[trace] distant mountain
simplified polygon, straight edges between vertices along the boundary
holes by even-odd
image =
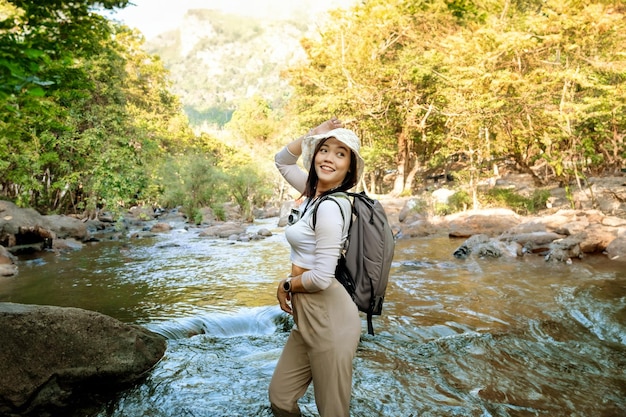
[[[306,58],[300,43],[301,38],[314,29],[320,12],[314,15],[306,8],[287,13],[275,13],[273,18],[242,15],[206,9],[192,9],[187,12],[179,28],[159,35],[146,42],[146,50],[161,57],[165,67],[169,69],[173,83],[172,92],[180,97],[192,125],[222,125],[229,120],[238,100],[258,94],[266,98],[275,106],[281,106],[291,93],[288,82],[280,78],[280,71]],[[344,0],[343,4],[353,2]]]

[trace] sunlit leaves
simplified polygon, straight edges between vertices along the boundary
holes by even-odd
[[[364,153],[371,156],[367,167],[378,171],[383,154],[374,150],[395,145],[397,174],[406,180],[395,184],[396,193],[410,186],[411,173],[446,167],[452,156],[463,155],[470,173],[489,176],[492,162],[512,159],[524,172],[530,172],[539,159],[548,161],[552,176],[567,181],[569,177],[616,169],[623,164],[626,91],[626,23],[624,7],[610,2],[553,1],[528,2],[468,1],[421,1],[387,2],[372,0],[358,6],[347,14],[338,14],[316,42],[309,40],[306,44],[311,63],[306,67],[293,69],[290,74],[297,89],[303,120],[312,119],[324,109],[341,109],[376,138],[371,151],[366,148]]]
[[[253,144],[255,141],[264,142],[273,134],[276,129],[277,123],[273,118],[272,110],[269,103],[260,96],[256,95],[248,99],[240,101],[232,117],[231,121],[227,124],[226,128],[243,139],[247,142]]]
[[[1,159],[9,162],[2,165],[2,193],[21,204],[35,207],[43,211],[85,209],[107,206],[114,209],[141,195],[150,177],[150,163],[158,154],[156,150],[175,137],[184,137],[179,130],[170,132],[168,122],[179,114],[179,107],[170,94],[157,93],[157,100],[150,93],[154,91],[167,91],[164,68],[150,69],[154,75],[148,80],[143,62],[150,61],[138,43],[121,43],[122,35],[112,38],[113,28],[105,19],[91,10],[96,3],[92,1],[58,1],[45,2],[13,1],[14,8],[6,8],[0,38],[0,76],[2,80],[0,99],[4,105],[0,110],[4,122],[0,127],[7,146],[0,149]],[[144,76],[135,76],[131,85],[151,85],[139,93],[134,93],[127,82],[131,71],[127,64],[131,57],[137,60]],[[157,114],[158,123],[139,126],[143,114]],[[103,1],[96,5],[107,7],[124,5],[127,1]],[[141,110],[129,113],[128,108],[133,105]],[[164,132],[162,136],[152,133],[160,130]]]

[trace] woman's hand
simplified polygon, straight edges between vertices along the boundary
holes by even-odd
[[[342,121],[335,117],[322,123],[310,131],[310,135],[322,134],[335,129],[343,127]]]
[[[298,156],[302,154],[302,142],[305,137],[325,133],[329,131],[333,130],[337,128],[343,127],[343,123],[337,118],[333,118],[326,121],[316,127],[311,129],[308,133],[294,140],[287,145],[287,147],[292,154]]]
[[[292,309],[290,304],[291,300],[291,293],[285,291],[283,285],[286,280],[281,280],[278,286],[277,291],[277,297],[281,310],[289,314],[293,314]]]

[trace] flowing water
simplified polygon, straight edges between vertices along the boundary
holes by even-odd
[[[451,254],[463,241],[444,238],[401,239],[397,245],[383,316],[374,318],[375,336],[363,335],[354,364],[352,416],[582,416],[626,416],[626,268],[599,255],[571,265],[546,263],[540,256],[512,259],[455,259]],[[80,307],[104,313],[129,323],[141,324],[169,339],[166,354],[145,380],[93,413],[93,417],[270,416],[267,397],[268,382],[292,322],[278,308],[274,299],[277,282],[288,273],[289,250],[280,227],[275,229],[276,219],[268,219],[251,228],[269,227],[275,234],[266,240],[243,243],[199,237],[196,229],[177,228],[170,233],[124,243],[111,241],[89,245],[77,252],[19,260],[19,276],[0,281],[0,301]],[[311,388],[300,402],[304,416],[317,416]]]

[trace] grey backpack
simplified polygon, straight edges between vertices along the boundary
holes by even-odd
[[[381,315],[392,261],[394,256],[395,242],[385,211],[379,201],[369,197],[364,193],[338,192],[322,196],[316,205],[313,215],[313,227],[315,227],[317,208],[322,201],[329,198],[339,204],[336,198],[345,198],[352,197],[352,213],[347,240],[336,268],[335,277],[346,288],[359,310],[367,314],[368,333],[373,335],[372,315]]]

